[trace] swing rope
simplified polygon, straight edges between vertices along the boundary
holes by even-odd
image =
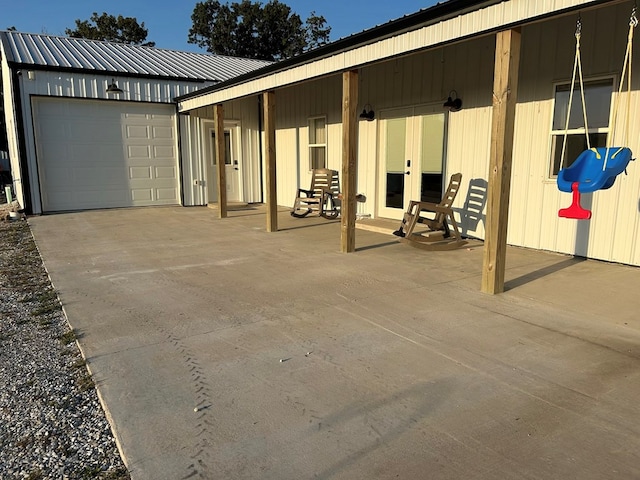
[[[633,41],[634,29],[638,24],[638,20],[636,16],[636,7],[634,6],[630,17],[629,26],[628,40],[618,93],[614,105],[614,109],[611,130],[607,144],[607,148],[611,148],[615,131],[621,97],[626,77],[627,83],[626,97],[627,101],[626,107],[625,128],[623,142],[626,145],[630,135],[631,94],[632,51],[633,47]],[[606,169],[607,157],[603,165],[603,171]]]
[[[626,77],[627,83],[626,95],[627,99],[623,145],[626,145],[630,135],[631,93],[632,54],[634,30],[639,22],[636,15],[637,7],[634,6],[630,17],[628,39],[619,88],[614,103],[614,108],[610,132],[608,136],[605,157],[602,168],[605,172],[609,156],[609,150],[612,146],[616,130],[619,107]],[[575,34],[576,44],[574,63],[565,127],[561,157],[561,168],[565,167],[567,141],[576,77],[577,75],[579,81],[584,122],[584,127],[587,150],[591,149],[587,119],[587,115],[580,47],[580,41],[582,24],[580,16],[577,21]],[[612,159],[621,149],[611,155]],[[598,159],[601,155],[595,150]]]
[[[564,168],[565,164],[565,158],[568,134],[570,117],[576,78],[576,74],[579,74],[579,80],[581,95],[583,115],[584,120],[585,136],[588,149],[591,149],[588,130],[585,95],[584,94],[584,85],[581,58],[580,49],[581,30],[582,26],[580,16],[576,24],[576,31],[575,33],[576,43],[573,72],[570,90],[568,107],[567,111],[561,156],[561,168]]]

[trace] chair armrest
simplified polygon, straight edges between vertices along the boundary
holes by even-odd
[[[312,197],[314,196],[314,192],[313,190],[301,189],[301,187],[298,191],[297,197],[301,197],[302,192],[303,193],[308,197]]]
[[[418,202],[418,207],[420,211],[439,212],[438,208],[440,208],[437,203],[427,202]]]
[[[454,211],[449,207],[443,207],[438,204],[429,202],[419,202],[418,207],[420,211],[424,211],[436,213],[450,214]]]

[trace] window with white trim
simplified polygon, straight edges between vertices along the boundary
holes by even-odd
[[[585,134],[584,119],[580,89],[579,85],[575,85],[574,90],[567,134],[567,141],[564,162],[562,162],[562,152],[568,109],[570,90],[570,84],[556,85],[555,94],[555,101],[553,121],[551,134],[552,138],[552,146],[550,176],[555,178],[561,168],[565,168],[571,165],[577,158],[581,152],[587,149]],[[588,134],[591,147],[605,147],[610,129],[610,115],[613,87],[614,81],[612,77],[607,79],[584,82],[584,91],[587,114]]]
[[[326,117],[315,117],[309,119],[309,149],[310,169],[317,169],[326,168],[326,154],[327,146],[326,123]]]

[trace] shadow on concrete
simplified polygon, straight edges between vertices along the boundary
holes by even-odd
[[[542,268],[505,282],[505,291],[511,290],[521,286],[557,272],[564,269],[580,263],[586,260],[586,258],[578,257],[572,257],[551,265]]]
[[[384,448],[406,432],[417,427],[426,419],[434,415],[451,396],[457,388],[456,380],[445,378],[432,382],[423,382],[383,398],[364,404],[358,402],[324,418],[319,428],[330,431],[365,425],[357,428],[366,428],[371,430],[372,438],[369,442],[364,442],[361,448],[346,455],[331,466],[315,475],[316,479],[331,479],[352,467],[379,448]],[[398,409],[404,409],[402,415],[395,415],[389,417],[389,413]],[[383,415],[394,419],[381,422],[374,421]],[[406,409],[412,413],[406,415]]]
[[[354,250],[357,252],[369,250],[379,248],[385,247],[393,245],[397,245],[399,242],[396,240],[392,241],[378,244],[364,246],[362,247],[358,247]]]
[[[279,227],[277,231],[283,231],[296,230],[300,229],[313,227],[324,226],[328,224],[339,224],[341,220],[323,220],[325,221],[310,224],[310,223],[295,226],[291,226]]]

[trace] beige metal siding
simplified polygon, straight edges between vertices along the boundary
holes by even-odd
[[[465,235],[482,238],[484,234],[484,215],[482,211],[472,217],[467,214],[475,208],[479,189],[486,190],[491,126],[491,95],[495,41],[491,36],[389,61],[362,69],[361,104],[370,103],[378,114],[386,109],[424,105],[442,105],[451,91],[455,90],[463,102],[463,110],[448,115],[444,178],[456,172],[463,172],[463,182],[454,206]],[[376,122],[360,122],[359,185],[367,192],[366,213],[376,215],[375,185],[378,172],[378,130]],[[480,199],[479,208],[484,209],[484,197]],[[464,209],[470,202],[471,209]]]
[[[2,77],[3,111],[8,142],[8,146],[14,191],[19,202],[24,208],[24,185],[27,181],[26,176],[21,174],[19,162],[18,127],[16,115],[16,100],[13,95],[13,78],[10,70],[5,60],[5,53],[0,43],[0,55],[2,58],[2,69],[1,73]]]
[[[183,193],[183,205],[187,206],[206,205],[206,186],[200,184],[201,180],[207,177],[203,170],[204,166],[202,143],[202,125],[199,117],[191,115],[179,115],[180,131],[182,140],[181,145],[181,157],[182,161],[181,168],[182,189]]]
[[[611,189],[583,195],[583,206],[591,206],[593,214],[590,222],[557,218],[558,209],[570,205],[571,194],[558,191],[554,178],[549,177],[551,149],[550,131],[553,112],[554,83],[570,81],[574,54],[574,34],[576,17],[567,17],[527,27],[523,31],[523,44],[520,75],[521,79],[517,109],[508,240],[511,244],[611,261],[640,265],[640,257],[635,244],[640,235],[638,216],[640,169],[636,163],[630,163],[628,170],[629,175],[620,175]],[[619,5],[582,13],[582,59],[586,78],[614,75],[620,77],[625,48],[630,7],[629,2]],[[638,113],[640,102],[638,91],[632,93],[631,139],[626,144],[636,153],[640,151]],[[622,130],[618,130],[615,144],[623,144]]]
[[[376,119],[371,122],[362,119],[359,123],[358,163],[358,192],[366,195],[366,202],[358,204],[358,214],[376,215],[376,189],[378,174],[379,118],[382,111],[396,107],[442,104],[451,90],[456,89],[465,106],[462,111],[449,115],[445,176],[460,171],[464,174],[465,180],[455,205],[465,234],[480,237],[484,235],[483,211],[471,218],[462,208],[470,202],[468,196],[469,186],[477,199],[478,188],[485,189],[480,193],[485,195],[490,141],[491,91],[493,68],[494,42],[493,36],[481,39],[382,63],[363,69],[360,76],[359,112],[369,103],[376,113]],[[341,103],[342,94],[341,77],[338,75],[278,90],[276,96],[277,126],[278,204],[289,206],[293,203],[297,188],[309,186],[310,180],[308,138],[308,118],[318,116],[327,116],[327,136],[328,167],[341,171],[342,153]],[[482,210],[485,198],[480,198],[478,205]]]
[[[307,83],[281,90],[276,93],[276,146],[278,195],[278,204],[292,207],[298,188],[308,188],[311,181],[311,175],[309,153],[309,132],[308,121],[310,117],[326,116],[327,151],[327,168],[341,170],[342,139],[341,112],[342,84],[339,75],[329,78]]]
[[[274,74],[182,101],[179,106],[180,111],[194,109],[209,104],[216,103],[309,80],[313,78],[360,67],[375,62],[395,57],[460,39],[492,31],[506,25],[529,22],[537,18],[582,5],[587,6],[597,3],[589,0],[549,0],[545,1],[519,0],[510,0],[461,14],[453,18],[444,19],[409,32],[403,33],[342,52],[337,53],[327,58],[321,58],[311,63],[299,65]]]
[[[260,132],[258,126],[258,97],[249,97],[224,104],[224,116],[226,120],[239,122],[242,147],[242,177],[244,197],[243,201],[251,203],[262,201],[261,195],[260,138]],[[192,111],[184,122],[188,124],[188,134],[185,130],[182,136],[186,141],[182,148],[183,182],[185,189],[184,205],[205,205],[210,201],[206,184],[207,175],[208,153],[204,147],[204,137],[207,133],[202,124],[203,121],[213,122],[213,107],[209,106]]]

